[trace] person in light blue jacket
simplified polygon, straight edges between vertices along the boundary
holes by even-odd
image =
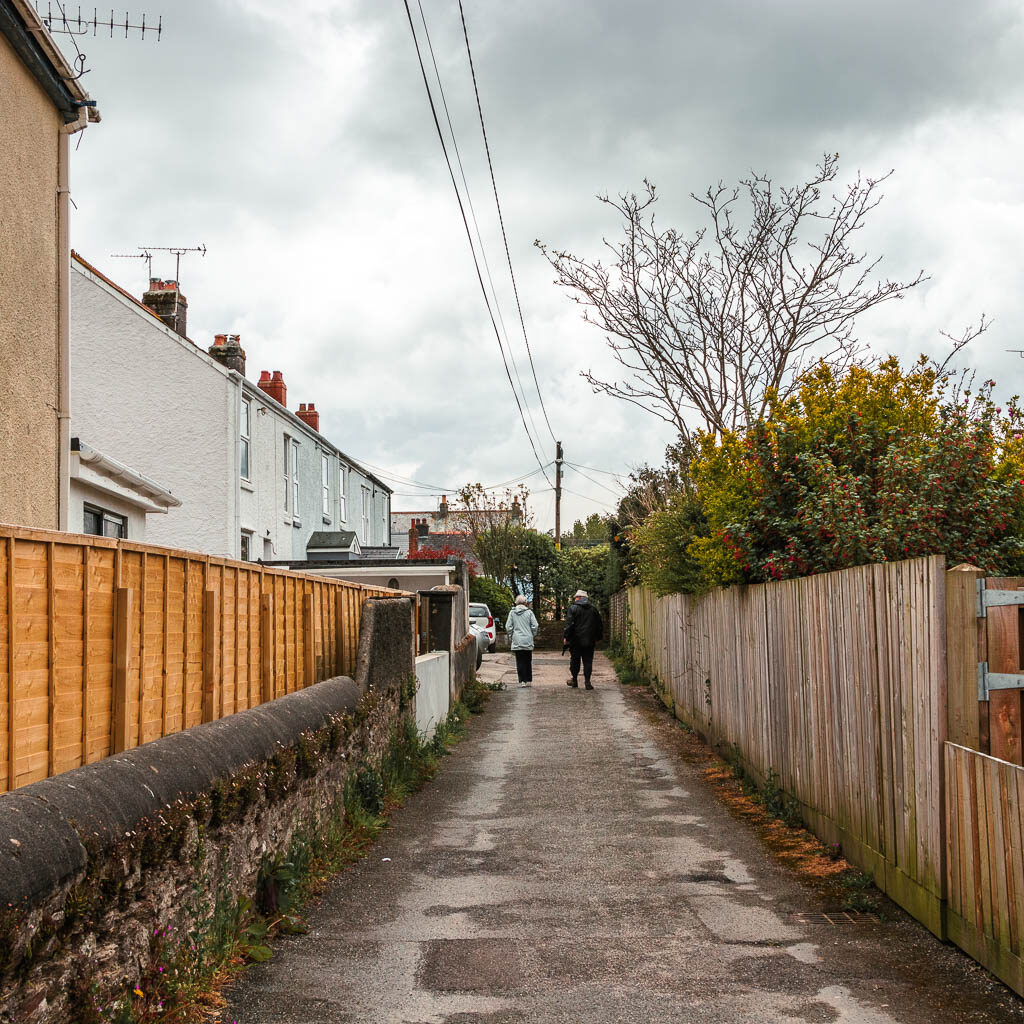
[[[539,628],[536,617],[527,604],[527,598],[523,595],[518,595],[515,600],[515,604],[509,613],[505,627],[510,639],[510,647],[515,656],[519,687],[532,686],[532,654],[534,646],[534,640]]]

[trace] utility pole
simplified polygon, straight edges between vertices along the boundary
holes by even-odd
[[[555,545],[556,551],[561,551],[560,518],[561,481],[563,457],[562,444],[560,441],[556,441],[556,457],[555,461],[556,471],[555,494]]]

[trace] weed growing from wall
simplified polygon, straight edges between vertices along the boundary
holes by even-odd
[[[343,793],[328,814],[297,829],[286,849],[263,858],[253,897],[233,897],[224,876],[212,880],[205,869],[207,829],[242,816],[261,792],[270,800],[281,799],[298,779],[314,777],[351,734],[371,719],[376,698],[371,691],[350,716],[340,716],[323,730],[302,737],[294,749],[281,750],[267,765],[254,767],[261,780],[256,788],[244,772],[188,805],[188,817],[196,823],[198,838],[190,858],[195,872],[185,936],[175,936],[170,928],[156,928],[151,940],[151,969],[117,994],[102,996],[86,977],[75,980],[75,1024],[148,1024],[199,1021],[217,1000],[209,993],[248,963],[270,959],[274,935],[305,931],[301,909],[338,871],[362,857],[386,823],[389,813],[436,772],[440,759],[463,734],[469,717],[483,709],[491,692],[474,679],[428,741],[417,732],[414,721],[405,714],[395,727],[378,762],[364,759],[349,768]]]

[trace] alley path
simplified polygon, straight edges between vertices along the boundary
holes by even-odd
[[[274,959],[249,971],[232,992],[233,1004],[222,1020],[248,1024],[511,1024],[517,1022],[596,1024],[683,1022],[855,1022],[861,1024],[1021,1021],[1021,1003],[952,948],[942,946],[901,914],[883,923],[836,926],[793,919],[824,909],[708,791],[696,769],[673,752],[680,731],[644,691],[622,689],[602,655],[595,663],[595,692],[566,688],[566,658],[538,651],[533,688],[517,690],[508,654],[489,658],[482,673],[511,682],[511,690],[497,693],[430,785],[401,809],[368,858],[340,877],[308,918],[310,934],[276,941]]]

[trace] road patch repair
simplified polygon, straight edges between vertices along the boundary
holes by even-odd
[[[606,658],[597,656],[594,692],[566,688],[564,660],[537,656],[533,687],[517,689],[509,655],[488,656],[480,675],[490,683],[506,682],[430,785],[401,808],[367,858],[341,876],[307,915],[309,934],[279,939],[273,960],[251,968],[232,990],[221,1020],[241,1024],[456,1024],[675,1022],[849,1022],[853,1024],[913,1024],[1024,1021],[1023,1002],[953,947],[943,945],[884,898],[879,912],[851,911],[829,904],[826,889],[803,882],[718,795],[686,748],[692,741],[645,688],[620,686]]]

